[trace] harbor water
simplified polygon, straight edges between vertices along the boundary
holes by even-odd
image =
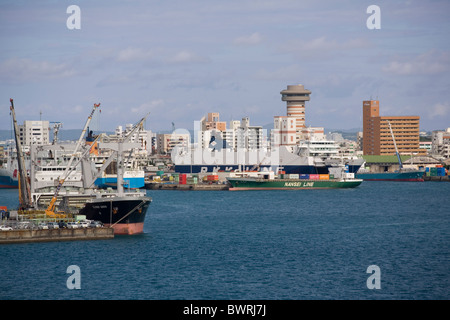
[[[450,213],[448,199],[450,192],[450,182],[364,182],[356,189],[279,191],[193,191],[147,190],[153,201],[147,213],[143,234],[132,236],[117,236],[111,240],[11,244],[0,246],[0,299],[156,299],[160,300],[183,299],[221,300],[236,299],[300,300],[307,299],[450,299]],[[67,268],[74,265],[80,269],[80,289],[70,290],[67,285],[69,274]],[[17,206],[17,190],[0,190],[0,205]],[[373,274],[367,268],[374,265],[379,268],[378,278],[379,288],[369,288],[368,280]]]

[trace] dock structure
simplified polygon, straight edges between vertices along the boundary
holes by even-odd
[[[189,191],[187,190],[196,191],[212,191],[229,190],[230,186],[229,184],[188,184],[168,183],[146,183],[146,189],[151,190],[182,190]]]
[[[113,228],[100,227],[102,228],[92,228],[70,229],[46,229],[42,230],[26,229],[0,231],[0,244],[26,243],[31,242],[47,242],[83,240],[105,240],[114,238],[114,232]]]

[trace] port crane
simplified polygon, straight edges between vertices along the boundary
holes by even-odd
[[[85,188],[91,188],[94,184],[96,180],[100,175],[109,165],[113,160],[117,158],[117,188],[119,192],[123,192],[123,172],[123,161],[122,154],[125,149],[129,150],[132,148],[136,148],[141,145],[138,143],[130,143],[130,141],[135,134],[142,126],[149,113],[147,113],[142,119],[135,124],[133,126],[126,136],[118,139],[120,140],[116,143],[101,143],[101,148],[107,148],[113,150],[112,154],[109,157],[103,164],[101,168],[98,169],[96,173],[92,176],[91,172],[87,169],[84,170],[83,174],[85,178]],[[87,168],[85,162],[84,164],[84,168]]]
[[[31,190],[30,183],[28,179],[25,164],[23,152],[19,137],[19,132],[15,112],[13,99],[11,97],[10,102],[11,104],[10,109],[13,120],[14,129],[16,146],[17,151],[19,178],[19,197],[20,207],[23,211],[25,209],[29,209],[32,207],[31,198]]]
[[[387,121],[389,126],[390,131],[393,141],[397,158],[398,158],[399,165],[399,169],[402,170],[403,168],[403,166],[400,155],[398,151],[395,139],[391,125],[390,121]]]
[[[84,136],[91,121],[94,113],[100,105],[100,103],[97,104],[94,104],[93,108],[87,120],[80,136],[78,140],[72,155],[62,176],[59,180],[56,189],[52,198],[46,210],[45,209],[45,213],[48,217],[55,218],[64,218],[65,214],[55,214],[56,201],[60,190],[64,182],[70,174],[73,169],[72,164],[73,161],[82,144]]]

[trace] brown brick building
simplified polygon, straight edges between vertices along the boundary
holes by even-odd
[[[419,128],[420,116],[379,116],[379,100],[370,100],[368,101],[363,101],[363,155],[391,155],[395,154],[395,148],[389,126],[389,122],[391,125],[398,151],[401,154],[420,154],[424,153],[424,149],[419,149]]]

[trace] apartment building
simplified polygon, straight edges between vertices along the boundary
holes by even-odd
[[[370,100],[368,101],[363,101],[363,155],[392,155],[396,153],[394,142],[393,135],[395,139],[395,143],[400,154],[426,154],[425,150],[419,148],[419,128],[420,116],[380,116],[379,100]]]

